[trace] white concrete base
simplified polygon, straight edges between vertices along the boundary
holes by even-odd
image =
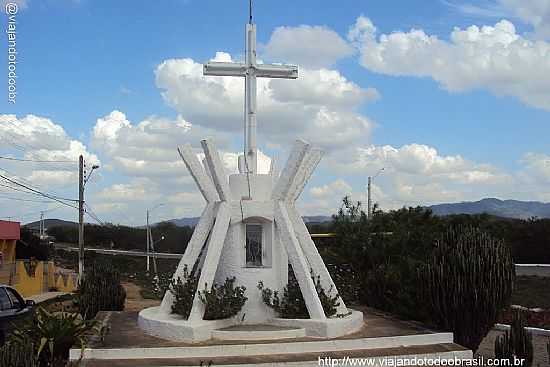
[[[236,323],[235,319],[189,321],[173,314],[167,314],[160,312],[160,307],[151,307],[141,311],[138,316],[138,326],[147,334],[168,340],[192,343],[200,342],[211,339],[213,330],[231,326]]]
[[[406,346],[415,346],[448,343],[453,343],[453,333],[433,333],[431,334],[424,334],[401,336],[327,340],[268,343],[254,344],[232,344],[184,347],[128,348],[93,349],[87,348],[83,351],[79,348],[71,349],[69,359],[73,361],[80,359],[112,360],[121,359],[145,359],[164,358],[169,359],[253,356],[285,354],[289,355],[307,353],[322,353],[336,351],[345,351],[386,348],[394,348]],[[471,358],[471,351],[462,351]]]
[[[306,336],[330,339],[360,331],[364,324],[362,312],[353,310],[351,314],[341,318],[336,317],[321,320],[313,319],[289,319],[275,318],[270,320],[269,324],[293,329],[288,330],[241,332],[219,330],[239,323],[237,318],[221,320],[206,320],[188,321],[176,315],[162,313],[159,306],[142,310],[138,316],[138,326],[147,334],[167,340],[194,343],[208,340],[212,338],[230,340],[271,340],[302,337]]]
[[[212,330],[212,338],[219,340],[245,341],[258,340],[276,340],[300,338],[306,336],[306,330],[303,328],[294,328],[296,329],[273,330],[255,330],[251,331],[229,330]]]
[[[351,314],[341,318],[337,317],[322,320],[312,319],[290,319],[276,318],[272,320],[271,324],[279,326],[290,327],[296,327],[305,328],[307,336],[323,338],[335,338],[359,331],[364,326],[363,315],[361,311],[351,310]]]

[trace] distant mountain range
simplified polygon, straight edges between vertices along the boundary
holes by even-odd
[[[46,229],[51,227],[60,226],[77,227],[79,223],[58,219],[45,219],[44,224]],[[189,226],[194,227],[198,223],[199,217],[191,217],[187,218],[184,218],[168,220],[166,221],[182,227],[185,226]],[[303,218],[306,223],[319,223],[326,222],[331,220],[331,216],[304,216]],[[36,221],[25,224],[24,226],[30,229],[38,231],[40,227],[40,221]],[[137,226],[137,228],[145,228],[145,226]]]
[[[78,223],[75,222],[58,219],[44,219],[44,225],[46,229],[49,228],[59,226],[77,227]],[[25,224],[25,227],[30,228],[28,229],[39,231],[40,227],[40,221],[37,221]]]
[[[527,219],[532,217],[545,218],[550,218],[550,203],[545,203],[533,201],[503,200],[492,198],[487,198],[473,202],[467,202],[433,205],[429,207],[436,215],[467,214],[478,214],[485,213],[501,217],[512,218]]]
[[[173,223],[178,226],[189,226],[193,227],[198,223],[199,217],[192,217],[188,218],[174,219],[167,221]],[[304,222],[309,223],[320,223],[329,221],[332,219],[331,216],[323,216],[319,215],[321,216],[303,216]]]
[[[472,202],[448,203],[429,206],[433,213],[440,216],[456,214],[480,214],[485,213],[500,217],[526,219],[533,217],[544,218],[550,218],[550,203],[545,203],[534,201],[502,200],[494,198],[486,198],[481,200]],[[76,227],[78,223],[57,219],[44,219],[45,227],[48,228],[56,226],[67,226]],[[167,221],[179,226],[189,226],[194,227],[197,223],[200,217],[191,217],[187,218],[173,219]],[[331,220],[331,216],[304,216],[303,218],[306,223],[323,223]],[[34,230],[39,230],[39,221],[35,221],[24,225]],[[143,228],[142,225],[137,228]]]

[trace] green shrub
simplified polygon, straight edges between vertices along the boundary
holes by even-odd
[[[280,297],[278,291],[273,291],[270,289],[265,287],[261,280],[258,284],[258,288],[262,294],[262,299],[266,305],[274,310],[279,317],[291,319],[306,319],[310,317],[298,283],[294,277],[289,277],[288,285],[284,287],[282,297]]]
[[[180,315],[187,319],[191,311],[192,306],[198,283],[198,278],[189,272],[186,264],[184,268],[183,281],[179,276],[176,280],[172,278],[169,290],[174,296],[174,302],[172,306],[172,313]]]
[[[418,285],[429,308],[432,322],[437,327],[446,331],[453,331],[456,342],[474,351],[478,348],[481,341],[496,322],[500,312],[509,302],[511,295],[515,273],[510,248],[501,241],[474,227],[451,227],[436,241],[434,250],[426,265],[419,272],[420,283]]]
[[[40,360],[40,366],[63,366],[68,358],[70,348],[77,343],[84,350],[86,342],[85,335],[93,331],[97,331],[98,323],[94,320],[84,320],[79,313],[69,313],[63,312],[51,313],[40,307],[37,309],[35,319],[31,320],[15,329],[11,335],[9,343],[17,344],[21,347],[27,347],[30,342],[34,347],[34,355]]]
[[[319,274],[316,277],[312,270],[311,275],[313,282],[314,280],[315,288],[317,293],[323,309],[326,317],[331,317],[337,314],[337,308],[340,304],[338,301],[340,295],[336,294],[331,297],[332,285],[326,292],[321,283]]]
[[[34,347],[34,345],[28,340],[21,343],[11,342],[4,344],[0,349],[0,366],[5,367],[15,366],[20,367],[38,367],[38,361]]]
[[[120,275],[118,271],[110,261],[102,260],[91,261],[87,267],[86,265],[84,278],[80,281],[79,285],[77,302],[79,307],[80,313],[85,319],[93,319],[99,311],[120,311],[124,309],[126,294],[125,290],[121,284]]]
[[[261,280],[258,284],[258,288],[261,292],[263,302],[277,313],[279,317],[291,319],[306,319],[310,317],[298,283],[292,271],[290,271],[287,285],[283,290],[283,294],[281,298],[278,292],[265,287]],[[339,298],[338,294],[331,296],[332,288],[327,291],[323,288],[320,280],[320,276],[316,276],[311,270],[311,276],[314,284],[326,317],[334,316],[337,312],[337,308],[339,304],[338,300]]]
[[[209,320],[226,319],[234,316],[241,310],[248,298],[245,295],[246,288],[243,286],[235,286],[235,277],[231,278],[227,278],[223,285],[213,285],[209,291],[206,284],[204,291],[199,291],[200,300],[205,304],[205,312],[204,319]]]
[[[437,234],[445,228],[441,219],[433,215],[428,208],[404,208],[385,213],[375,208],[372,215],[369,219],[360,202],[352,202],[347,196],[337,214],[333,216],[333,225],[329,230],[336,234],[335,239],[337,245],[319,249],[330,271],[336,286],[346,302],[363,304],[398,315],[405,318],[423,321],[429,316],[424,301],[419,295],[418,269],[424,264],[432,249],[433,242]]]
[[[529,367],[532,365],[533,357],[533,347],[532,336],[526,329],[526,318],[524,312],[515,308],[513,311],[513,317],[510,330],[506,330],[505,334],[496,338],[494,347],[495,357],[501,360],[509,360],[512,366],[515,359],[523,359],[522,367]]]
[[[155,299],[162,300],[165,294],[170,288],[172,281],[172,275],[167,273],[158,273],[152,278],[151,283],[152,288],[151,289],[152,294]]]

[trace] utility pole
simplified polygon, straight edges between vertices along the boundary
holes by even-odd
[[[383,170],[384,172],[384,167],[383,167],[373,176],[368,176],[367,191],[368,191],[367,195],[367,218],[369,219],[372,217],[373,213],[372,208],[373,210],[372,201],[372,183],[373,179],[377,177]]]
[[[157,267],[154,248],[154,244],[150,224],[150,213],[159,207],[164,206],[164,203],[160,203],[150,209],[147,209],[146,214],[146,240],[147,244],[146,251],[146,270],[148,274],[150,270],[150,253],[153,249],[153,265],[155,274],[157,274]],[[165,239],[163,235],[161,239]]]
[[[150,243],[151,243],[150,239],[150,235],[149,216],[149,209],[147,209],[146,218],[146,267],[146,272],[149,273],[150,269],[150,254],[149,256],[150,250]]]
[[[368,176],[368,180],[367,189],[368,193],[367,200],[367,218],[370,219],[372,215],[371,196],[371,191],[372,177],[370,176]]]
[[[42,210],[40,213],[40,239],[42,240],[44,237],[44,221],[43,216],[44,218],[44,213]]]
[[[93,172],[95,170],[99,168],[99,165],[93,165],[90,171],[86,177],[85,164],[84,159],[82,154],[79,157],[79,217],[78,235],[79,234],[78,240],[79,250],[78,279],[79,283],[84,277],[84,252],[85,254],[84,245],[84,215],[85,211],[84,206],[84,192],[85,186]]]
[[[153,264],[154,274],[157,275],[157,267],[156,256],[154,247],[154,243],[152,235],[150,228],[149,229],[149,241],[152,253],[153,260]]]
[[[78,260],[79,282],[83,279],[84,273],[84,160],[82,154],[79,157],[79,216],[78,239],[79,251]]]

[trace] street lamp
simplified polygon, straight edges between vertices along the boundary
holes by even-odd
[[[84,187],[90,178],[94,170],[98,169],[101,167],[98,165],[93,165],[88,175],[84,180]]]
[[[368,183],[367,188],[368,192],[367,205],[367,217],[370,218],[372,217],[372,203],[371,192],[372,180],[382,173],[383,172],[385,168],[383,167],[373,176],[369,176],[368,179]]]
[[[85,203],[84,198],[85,186],[94,170],[98,169],[100,165],[93,165],[88,175],[86,177],[84,168],[85,166],[84,159],[83,155],[79,155],[79,190],[78,209],[79,213],[78,238],[79,251],[78,260],[78,282],[80,283],[84,276],[84,212],[85,214],[84,203]]]

